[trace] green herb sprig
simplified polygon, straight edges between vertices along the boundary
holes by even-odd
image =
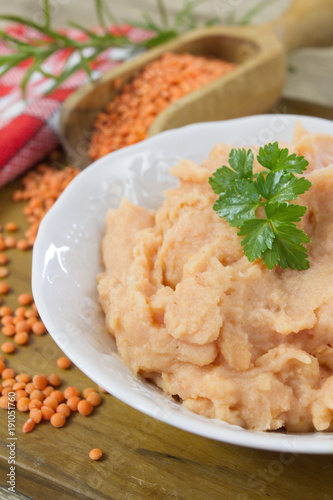
[[[201,25],[205,26],[220,23],[221,19],[215,16],[200,23],[197,18],[195,11],[197,6],[207,0],[182,0],[182,4],[177,13],[170,15],[167,10],[164,0],[156,0],[159,20],[155,21],[147,11],[142,12],[142,21],[124,20],[119,21],[111,10],[107,1],[103,0],[92,0],[94,4],[97,22],[102,29],[100,32],[85,27],[72,20],[68,20],[67,24],[80,30],[87,36],[85,41],[74,40],[58,30],[52,28],[51,0],[42,0],[42,7],[44,18],[42,22],[35,22],[28,18],[15,15],[0,15],[2,21],[18,23],[34,29],[42,37],[30,38],[24,41],[19,37],[9,34],[4,30],[0,30],[0,39],[13,51],[9,54],[0,56],[0,77],[17,65],[30,60],[31,64],[27,69],[21,84],[22,95],[25,96],[27,85],[34,74],[39,73],[49,78],[53,84],[44,94],[49,94],[56,89],[73,74],[79,70],[85,71],[91,82],[94,78],[93,67],[102,52],[111,47],[120,47],[128,49],[133,56],[145,50],[159,45]],[[65,66],[61,73],[56,75],[45,71],[45,62],[55,52],[66,48],[69,52],[68,57],[74,52],[79,56],[77,64],[71,66]],[[111,33],[108,25],[118,26],[125,22],[152,32],[152,36],[143,42],[135,42],[119,29],[119,34]],[[248,24],[255,14],[269,6],[271,2],[277,0],[261,0],[258,5],[244,15],[238,24]]]
[[[213,207],[219,216],[223,218],[233,227],[239,227],[238,236],[244,236],[241,242],[245,254],[250,262],[261,257],[270,270],[276,265],[285,268],[304,270],[309,268],[308,253],[304,244],[310,241],[309,237],[300,229],[296,225],[304,215],[307,207],[290,202],[296,199],[311,187],[311,182],[300,175],[306,170],[308,163],[304,157],[289,153],[287,148],[280,149],[277,142],[260,147],[257,159],[259,163],[265,170],[253,174],[253,151],[243,149],[232,149],[229,156],[229,166],[223,166],[215,171],[209,181],[212,188],[219,196]],[[256,212],[259,207],[264,207],[266,218],[257,217]]]

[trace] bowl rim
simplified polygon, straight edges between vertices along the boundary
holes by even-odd
[[[132,394],[123,393],[120,387],[116,384],[105,384],[105,380],[98,374],[92,373],[82,356],[75,352],[75,347],[62,345],[52,328],[53,321],[49,313],[48,305],[43,295],[41,274],[45,255],[45,241],[50,241],[49,228],[55,218],[60,207],[69,203],[73,192],[102,166],[110,161],[115,162],[122,158],[148,148],[150,144],[159,144],[170,140],[184,133],[190,133],[196,129],[220,126],[225,127],[234,127],[241,121],[245,123],[266,121],[272,114],[250,116],[229,120],[191,124],[181,128],[166,131],[133,145],[111,153],[94,162],[73,179],[41,222],[33,250],[32,265],[32,291],[41,318],[50,334],[66,356],[70,358],[77,367],[98,385],[106,388],[113,396],[139,411],[151,417],[180,429],[205,437],[228,443],[262,450],[307,454],[333,454],[333,433],[314,432],[310,433],[285,433],[274,431],[264,432],[247,430],[240,427],[227,424],[227,430],[221,427],[221,433],[216,434],[217,426],[211,423],[222,424],[219,420],[202,417],[197,418],[190,410],[179,411],[174,415],[172,410],[157,413],[153,405],[148,405],[144,397],[139,393],[135,399],[130,399]],[[298,120],[315,123],[331,129],[333,135],[333,121],[315,117],[290,114],[285,114],[286,119],[291,119],[294,123]],[[189,414],[194,422],[193,426],[189,425]]]

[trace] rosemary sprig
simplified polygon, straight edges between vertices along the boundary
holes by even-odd
[[[171,21],[171,17],[167,11],[164,0],[156,0],[159,17],[159,22],[154,21],[148,12],[142,12],[142,22],[127,21],[130,25],[150,31],[152,36],[141,43],[132,41],[126,33],[114,34],[107,28],[110,22],[115,25],[120,24],[104,0],[93,0],[98,24],[102,29],[100,33],[69,20],[67,25],[74,27],[86,35],[86,41],[75,40],[52,28],[51,23],[51,17],[50,0],[43,0],[44,21],[40,23],[34,22],[29,18],[13,15],[1,15],[0,20],[21,24],[34,30],[38,33],[39,37],[23,40],[0,29],[0,37],[7,46],[11,49],[12,53],[0,56],[0,77],[17,65],[29,59],[31,62],[20,85],[24,97],[27,86],[32,76],[37,72],[49,78],[51,82],[50,87],[46,94],[50,93],[78,70],[84,70],[91,81],[94,77],[92,66],[103,51],[112,47],[121,47],[129,49],[132,55],[161,44],[199,26],[194,10],[201,3],[208,0],[184,0],[181,8]],[[48,58],[57,51],[66,49],[70,51],[68,57],[76,52],[79,56],[79,61],[71,67],[65,64],[64,68],[60,75],[50,74],[45,68],[45,64]],[[204,25],[218,24],[220,20],[217,16],[205,22]],[[263,4],[275,0],[265,0],[260,2],[260,8],[264,8]],[[84,51],[88,48],[92,51],[88,57]],[[250,19],[251,13],[246,18],[247,23]],[[252,12],[257,13],[257,9]]]

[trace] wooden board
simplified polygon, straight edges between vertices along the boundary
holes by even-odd
[[[289,499],[330,500],[333,495],[333,457],[274,453],[230,445],[190,434],[159,422],[127,406],[110,395],[105,395],[101,406],[96,408],[92,416],[86,417],[76,414],[70,417],[64,428],[56,429],[47,423],[40,424],[31,434],[23,434],[22,427],[27,415],[17,412],[16,423],[16,493],[10,496],[6,487],[7,475],[9,471],[7,441],[8,435],[6,411],[0,409],[0,499],[68,500],[73,499],[159,500],[170,499],[199,500],[243,500],[268,498],[278,500]],[[94,384],[75,367],[67,371],[58,370],[56,363],[61,351],[47,333],[41,337],[31,337],[31,343],[27,346],[19,348],[15,355],[7,355],[8,365],[19,371],[25,371],[31,374],[56,372],[62,377],[64,387],[75,384],[80,390]],[[10,260],[8,281],[15,292],[8,295],[3,301],[16,308],[16,294],[30,290],[31,252],[8,250]],[[23,204],[14,204],[11,200],[12,191],[20,185],[16,182],[0,191],[0,224],[13,220],[19,224],[22,234],[26,226],[22,211]],[[333,110],[305,105],[305,111],[300,103],[285,102],[280,103],[275,111],[311,113],[333,119]],[[93,463],[87,455],[92,447],[100,447],[104,452],[103,460]],[[0,343],[6,338],[0,332]]]

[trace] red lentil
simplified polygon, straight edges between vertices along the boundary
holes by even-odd
[[[102,457],[103,453],[101,449],[95,448],[96,449],[92,449],[89,453],[89,457],[93,460],[98,460]]]
[[[79,396],[80,394],[79,390],[75,387],[70,386],[65,389],[64,394],[65,399],[68,399],[74,396]]]
[[[47,379],[46,375],[42,374],[38,374],[40,375],[35,375],[33,378],[33,383],[37,390],[42,391],[47,385]]]
[[[31,377],[27,374],[25,373],[21,373],[16,376],[16,380],[19,382],[24,382],[26,384],[30,382],[31,381]]]
[[[13,379],[15,376],[15,371],[11,368],[6,368],[2,371],[2,375],[1,373],[3,379]]]
[[[28,241],[24,239],[21,239],[17,241],[16,246],[17,249],[23,251],[24,251],[31,247],[30,246]]]
[[[8,409],[8,406],[9,400],[7,395],[2,395],[0,398],[0,408],[4,409]]]
[[[18,227],[16,223],[14,222],[9,222],[5,224],[5,231],[10,232],[16,232],[18,229]]]
[[[62,403],[57,407],[56,412],[59,413],[63,413],[65,417],[68,417],[71,413],[71,411],[68,405],[64,403]]]
[[[17,400],[17,409],[22,412],[25,412],[29,410],[29,406],[30,400],[28,397],[22,397]]]
[[[7,267],[3,266],[0,266],[0,278],[4,278],[8,276],[9,272]]]
[[[93,409],[93,407],[91,403],[89,401],[85,400],[81,400],[78,404],[78,406],[77,408],[79,413],[85,416],[86,416],[90,415]]]
[[[186,54],[174,54],[169,52],[164,54],[159,58],[147,64],[140,74],[135,77],[131,82],[125,85],[119,95],[106,105],[106,109],[99,114],[95,122],[95,129],[90,143],[89,154],[92,159],[97,159],[114,150],[143,140],[147,135],[149,127],[160,113],[172,103],[187,94],[224,75],[235,68],[234,64],[225,61]]]
[[[51,385],[49,385],[45,387],[46,388],[42,390],[42,391],[45,396],[46,397],[50,396],[54,389]]]
[[[35,408],[40,409],[43,405],[42,401],[41,401],[38,399],[34,399],[30,401],[29,405],[29,409],[31,410]]]
[[[25,314],[27,310],[25,307],[18,307],[15,311],[15,313],[14,313],[16,317],[20,317],[24,318]]]
[[[7,323],[2,329],[3,336],[4,335],[8,337],[13,336],[14,336],[16,332],[15,326],[13,324]]]
[[[0,294],[3,294],[4,295],[8,293],[10,289],[9,285],[5,282],[1,282],[0,285]]]
[[[41,422],[42,418],[42,413],[40,409],[36,408],[32,408],[29,413],[29,416],[32,421],[38,424],[39,423]]]
[[[23,432],[28,433],[32,431],[35,427],[35,422],[30,418],[24,423],[23,428]]]
[[[4,238],[5,247],[9,249],[10,248],[14,248],[16,246],[16,242],[15,238],[11,236],[8,236]]]
[[[82,392],[82,396],[85,398],[87,398],[88,394],[90,394],[92,392],[96,392],[96,389],[91,387],[87,387],[89,388],[85,388]]]
[[[15,399],[17,402],[20,398],[27,397],[28,397],[28,395],[26,391],[22,389],[15,391]],[[29,400],[30,402],[30,399]]]
[[[56,414],[52,415],[50,420],[52,425],[55,427],[59,428],[64,426],[66,422],[66,418],[64,414],[62,413],[54,413]]]
[[[36,389],[33,383],[32,382],[28,382],[26,385],[25,389],[27,393],[31,396],[32,392],[36,390]]]
[[[18,296],[18,300],[19,304],[24,305],[29,305],[33,302],[33,298],[31,294],[27,293],[23,293]]]
[[[65,399],[64,393],[59,390],[53,390],[50,395],[50,397],[52,397],[56,399],[58,403],[58,404],[62,403]]]
[[[25,389],[26,384],[22,382],[18,382],[16,381],[13,386],[13,390],[18,391],[16,390],[21,390]]]
[[[10,354],[14,352],[15,352],[15,345],[11,342],[6,342],[2,344],[1,349],[4,353]]]
[[[46,406],[42,406],[41,409],[42,415],[44,420],[49,421],[54,413],[55,413],[54,410]]]
[[[29,337],[28,333],[24,331],[23,331],[16,333],[16,335],[14,337],[14,341],[19,345],[25,345],[28,343]]]
[[[86,400],[93,406],[97,406],[101,403],[101,399],[100,395],[96,392],[90,392],[86,398]]]
[[[60,368],[65,369],[66,369],[70,368],[71,364],[71,361],[66,357],[62,357],[57,360],[57,364]]]
[[[1,306],[0,309],[0,315],[1,317],[6,316],[8,316],[12,314],[12,310],[7,306]]]
[[[16,382],[14,378],[9,378],[5,379],[3,383],[2,382],[2,386],[5,387],[3,388],[10,387],[12,388],[15,384]]]
[[[35,333],[37,335],[41,335],[45,333],[46,329],[44,325],[41,321],[34,321],[32,326],[31,328],[34,334]]]
[[[30,398],[31,400],[38,399],[41,401],[44,401],[45,397],[45,396],[40,390],[34,389],[30,394]]]
[[[61,384],[61,380],[59,376],[58,375],[53,373],[53,374],[48,375],[47,379],[48,379],[49,384],[55,387],[59,386]]]
[[[47,396],[43,402],[43,405],[54,410],[56,410],[57,406],[58,406],[58,402],[56,398],[49,396],[48,398]]]
[[[72,396],[67,400],[67,404],[71,411],[75,412],[78,411],[78,405],[81,400],[78,396]]]
[[[7,263],[8,262],[8,258],[6,254],[4,253],[0,253],[0,265],[3,265]]]
[[[1,324],[5,326],[5,325],[9,324],[13,324],[13,317],[9,315],[7,316],[3,316],[1,320]]]

